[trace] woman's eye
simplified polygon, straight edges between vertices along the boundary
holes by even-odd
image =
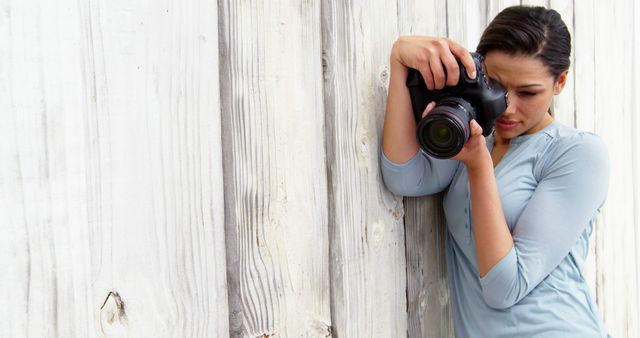
[[[527,96],[535,96],[537,93],[534,92],[522,91],[518,93],[520,94],[518,95]]]

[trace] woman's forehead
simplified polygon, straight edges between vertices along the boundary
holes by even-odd
[[[553,76],[549,73],[548,69],[541,60],[531,56],[521,55],[512,55],[502,52],[495,51],[486,54],[484,61],[486,73],[489,77],[498,81],[505,85],[516,87],[533,87],[535,84],[544,86],[553,84]]]

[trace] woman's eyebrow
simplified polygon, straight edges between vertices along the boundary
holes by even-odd
[[[520,89],[524,88],[535,87],[540,87],[544,86],[541,84],[536,83],[532,84],[529,84],[517,86],[516,88]]]

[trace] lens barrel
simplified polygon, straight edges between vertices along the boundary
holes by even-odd
[[[463,147],[470,135],[470,128],[469,123],[475,114],[472,106],[463,99],[455,97],[448,97],[438,102],[434,108],[419,123],[417,127],[417,135],[418,141],[422,150],[432,157],[446,159],[455,156]]]

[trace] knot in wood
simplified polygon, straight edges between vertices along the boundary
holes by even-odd
[[[107,296],[103,304],[100,309],[100,322],[102,333],[107,336],[118,335],[124,332],[126,325],[126,317],[124,305],[118,293],[112,290]]]
[[[379,71],[379,78],[380,86],[382,86],[384,88],[388,88],[389,78],[389,67],[386,65],[382,65]]]

